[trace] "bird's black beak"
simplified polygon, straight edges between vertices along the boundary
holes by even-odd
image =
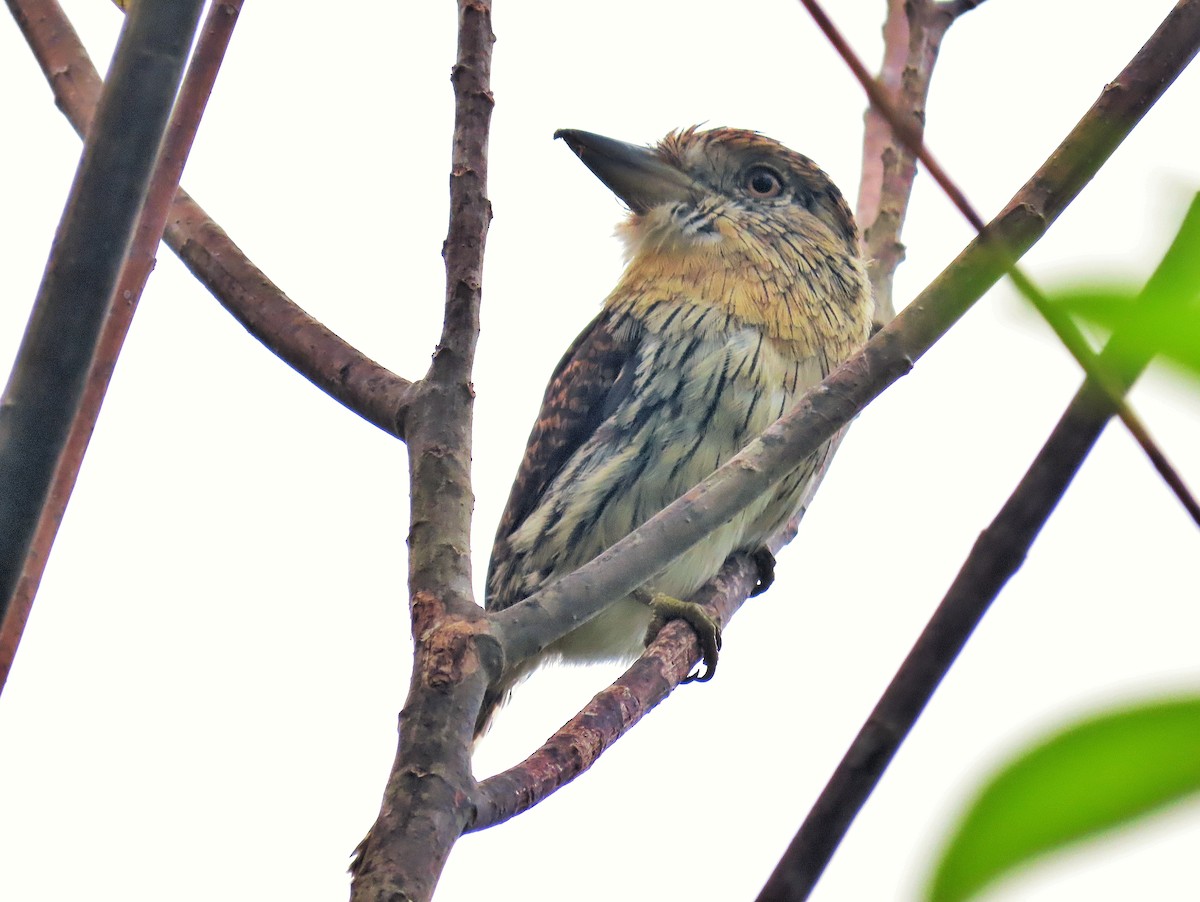
[[[654,149],[622,142],[589,132],[572,129],[561,129],[555,132],[554,138],[561,138],[591,171],[625,203],[635,212],[644,213],[660,204],[690,200],[696,192],[696,185],[685,173],[662,158]]]

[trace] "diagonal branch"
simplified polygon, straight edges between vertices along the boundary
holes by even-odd
[[[669,621],[639,659],[617,681],[597,695],[580,713],[556,732],[545,744],[521,763],[480,783],[474,801],[475,815],[467,830],[474,832],[499,824],[529,809],[588,769],[599,756],[684,680],[701,653],[695,632],[681,621]],[[735,554],[725,563],[718,575],[690,599],[703,604],[723,629],[756,585],[759,568],[747,554]]]
[[[0,408],[0,615],[4,616],[17,590],[73,424],[78,419],[89,372],[116,283],[142,205],[200,11],[201,0],[173,3],[141,2],[125,23],[115,53],[108,85],[102,93],[39,291]]]
[[[1010,498],[979,538],[941,603],[843,758],[759,896],[758,902],[793,902],[807,898],[854,819],[937,688],[999,592],[1023,562],[1031,546],[1115,411],[1105,392],[1088,380],[1084,382]],[[1116,378],[1126,391],[1149,361],[1134,357],[1118,332],[1100,356],[1108,372],[1123,370]],[[1168,279],[1178,280],[1181,267],[1190,271],[1181,284],[1200,283],[1200,260],[1184,258],[1176,246],[1169,252],[1143,292],[1144,296],[1162,295],[1159,286]],[[1200,198],[1196,199],[1187,214],[1187,219],[1200,224]]]
[[[398,438],[405,438],[404,417],[415,386],[372,360],[302,310],[256,266],[187,193],[180,188],[172,204],[164,240],[191,271],[250,334],[301,375],[359,416]],[[75,31],[55,0],[6,0],[55,95],[56,102],[78,134],[86,134],[103,84]]]
[[[1044,295],[1014,262],[1008,273],[1013,283],[1046,321],[1092,382],[1108,395],[1118,416],[1197,525],[1200,525],[1200,504],[1193,498],[1177,472],[1154,442],[1146,428],[1125,400],[1120,386],[1099,364],[1095,354],[1077,326],[1067,317],[1055,315]],[[921,161],[942,190],[981,236],[987,235],[982,218],[923,143],[921,129],[900,115],[882,89],[869,75],[862,63],[816,0],[800,0],[838,51],[868,95],[872,104],[888,121],[899,138]],[[1175,11],[1187,5],[1187,0],[1181,0]]]
[[[788,471],[794,461],[812,452],[899,377],[957,321],[1044,233],[1190,61],[1200,45],[1200,0],[1189,0],[1174,10],[1037,172],[981,235],[888,326],[749,447],[706,480],[583,568],[491,618],[504,649],[510,666],[536,652],[644,581]]]
[[[164,236],[165,242],[212,295],[255,339],[311,383],[351,411],[391,435],[403,440],[406,434],[405,419],[409,404],[420,388],[363,354],[296,304],[257,267],[195,200],[181,188],[171,206],[170,220]]]
[[[92,434],[105,395],[138,302],[155,261],[155,251],[161,239],[170,203],[176,192],[183,169],[241,7],[241,0],[213,3],[178,95],[129,252],[126,258],[97,345],[96,355],[91,364],[80,408],[74,418],[18,582],[14,600],[0,626],[0,691],[3,690],[40,581]]]
[[[523,762],[478,784],[475,819],[467,828],[473,832],[501,823],[527,810],[586,771],[603,753],[684,680],[701,655],[696,632],[680,622],[670,621],[631,667]],[[690,597],[692,601],[702,604],[723,630],[759,583],[759,568],[751,556],[739,553],[730,556],[713,579]],[[774,554],[791,541],[814,496],[846,429],[837,432],[815,469],[815,475],[796,517],[767,544]]]
[[[522,763],[480,783],[474,831],[511,819],[586,771],[604,751],[680,683],[700,654],[693,631],[670,624],[630,669]],[[867,109],[864,132],[864,173],[860,189],[857,218],[864,229],[864,250],[876,302],[875,325],[881,327],[895,317],[890,298],[894,272],[904,254],[899,239],[916,171],[915,158],[895,137],[886,120],[872,106]],[[878,80],[898,96],[897,102],[921,129],[925,120],[925,104],[940,44],[949,26],[963,10],[951,11],[929,0],[890,0],[883,62]],[[744,555],[734,555],[694,600],[705,604],[723,627],[755,587],[756,570]],[[793,537],[845,433],[845,428],[836,435],[819,465],[800,512],[772,545],[775,552]]]

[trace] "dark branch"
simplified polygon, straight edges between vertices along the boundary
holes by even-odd
[[[141,3],[126,22],[116,49],[109,80],[99,104],[10,380],[0,403],[0,617],[4,616],[15,594],[48,499],[53,478],[81,404],[91,364],[116,282],[140,211],[200,11],[201,0],[181,0],[177,3]]]
[[[241,7],[241,0],[231,0],[212,5],[178,96],[148,190],[147,197],[106,318],[103,325],[78,412],[73,422],[17,586],[14,601],[0,625],[0,691],[4,687],[49,555],[91,437],[113,371],[141,295],[155,260],[155,253],[162,236],[170,203],[176,192],[183,169]]]
[[[989,526],[982,533],[945,596],[831,778],[759,896],[758,902],[793,902],[807,898],[858,812],[998,593],[1025,560],[1027,552],[1115,411],[1106,393],[1089,381],[1083,384],[1020,483]],[[1136,358],[1118,333],[1100,357],[1126,391],[1149,361]],[[1170,269],[1177,278],[1181,266],[1191,271],[1183,284],[1200,282],[1200,260],[1186,259],[1174,248],[1152,278],[1143,294],[1154,297]],[[1194,201],[1187,216],[1200,219],[1200,201]]]

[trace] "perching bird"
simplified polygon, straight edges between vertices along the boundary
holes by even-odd
[[[725,128],[700,131],[696,127],[670,134],[655,147],[639,147],[574,129],[556,133],[630,209],[617,234],[625,243],[627,266],[601,311],[569,348],[552,376],[496,534],[487,580],[486,609],[502,610],[590,561],[728,461],[867,339],[873,306],[853,216],[838,189],[811,160],[756,132]],[[795,514],[824,449],[804,460],[782,482],[646,583],[558,641],[545,654],[506,673],[487,695],[475,729],[478,738],[515,684],[545,660],[591,661],[635,658],[644,648],[654,602],[670,617],[683,616],[700,629],[710,675],[719,639],[712,621],[685,602],[736,551],[755,552]]]

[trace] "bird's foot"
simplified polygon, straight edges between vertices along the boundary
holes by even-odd
[[[721,627],[702,605],[689,601],[685,601],[660,593],[645,593],[644,601],[652,608],[653,618],[648,629],[645,642],[649,645],[669,620],[685,620],[696,633],[702,654],[703,670],[687,676],[682,682],[705,682],[711,679],[715,673],[719,651],[722,644]]]
[[[750,597],[755,597],[765,592],[774,583],[776,559],[773,553],[767,547],[763,546],[754,551],[750,556],[758,568],[758,578],[755,588],[751,590]]]

